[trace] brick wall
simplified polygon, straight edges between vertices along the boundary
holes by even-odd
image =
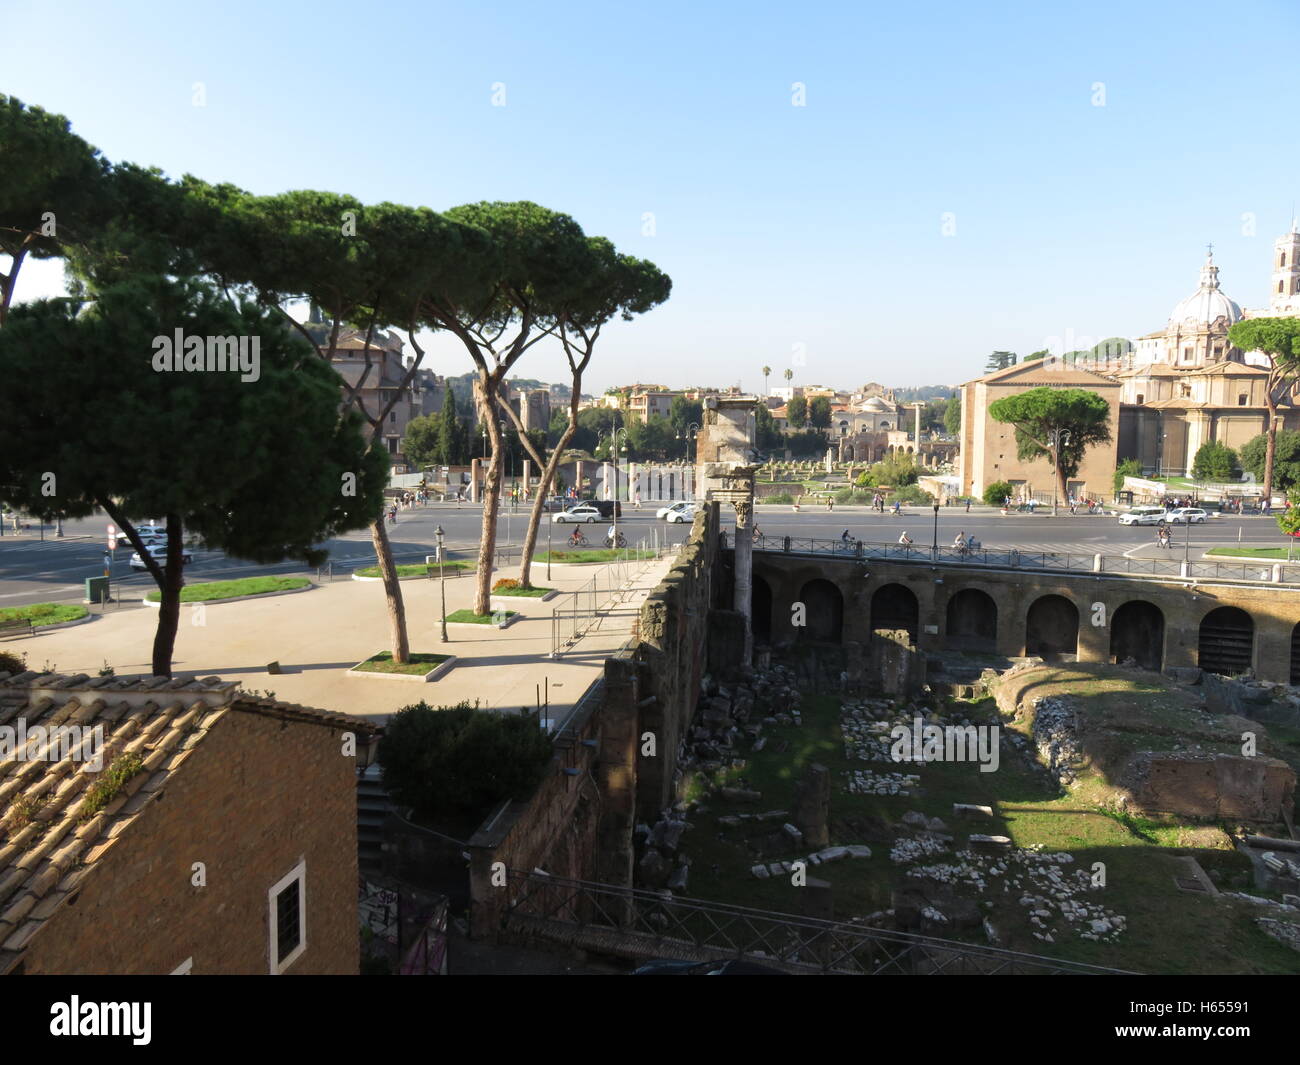
[[[65,904],[30,941],[25,960],[25,973],[167,974],[192,956],[194,974],[266,974],[270,971],[268,890],[305,858],[306,950],[286,972],[309,974],[355,974],[360,966],[357,906],[356,759],[343,756],[340,730],[235,710],[225,714],[109,851],[100,857],[73,904]],[[191,886],[194,862],[205,862],[207,887]]]

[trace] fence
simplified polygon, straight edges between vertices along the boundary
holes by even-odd
[[[1122,971],[966,943],[682,897],[666,898],[655,892],[511,871],[507,876],[510,901],[502,923],[506,932],[634,958],[668,958],[701,962],[732,958],[759,960],[793,973],[946,975],[959,974],[1105,975]]]
[[[793,554],[823,555],[852,560],[887,560],[1095,574],[1101,573],[1143,577],[1206,580],[1212,579],[1275,584],[1300,585],[1300,566],[1290,567],[1283,563],[1263,562],[1232,562],[1185,560],[1173,556],[1140,558],[1094,553],[1027,551],[1012,548],[968,550],[943,545],[938,548],[854,540],[827,540],[798,537],[759,535],[754,542],[754,550]]]

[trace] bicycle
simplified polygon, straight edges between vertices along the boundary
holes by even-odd
[[[584,547],[588,546],[588,541],[584,534],[575,530],[575,533],[568,538],[568,545],[571,547]]]
[[[605,539],[606,547],[614,547],[623,548],[627,547],[627,542],[625,536],[619,532],[616,542],[611,543],[611,538],[607,535]]]

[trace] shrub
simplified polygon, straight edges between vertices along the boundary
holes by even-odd
[[[1236,477],[1239,469],[1237,454],[1233,449],[1217,441],[1208,441],[1196,451],[1193,466],[1193,477],[1199,480],[1226,482]]]
[[[26,671],[26,657],[25,653],[21,656],[8,652],[0,651],[0,672],[6,672],[14,674],[20,674]]]
[[[793,504],[794,498],[790,493],[776,493],[762,498],[759,502],[771,504]]]
[[[498,591],[506,589],[515,589],[521,587],[521,583],[518,579],[508,578],[501,578],[493,584],[492,591]]]
[[[932,495],[915,484],[907,484],[898,489],[893,493],[892,498],[904,503],[917,504],[932,504],[934,500]]]
[[[451,707],[433,708],[423,701],[400,710],[387,724],[377,755],[384,772],[385,785],[401,804],[413,807],[417,816],[428,820],[485,813],[505,799],[526,800],[540,782],[553,755],[552,741],[533,716],[506,714],[480,709],[466,701]]]
[[[1008,481],[997,481],[987,486],[983,494],[983,499],[986,504],[999,507],[1004,505],[1007,498],[1013,494],[1013,487]]]
[[[1128,458],[1117,465],[1113,480],[1113,490],[1117,493],[1123,490],[1125,477],[1128,476],[1141,477],[1143,472],[1141,463],[1136,458]]]

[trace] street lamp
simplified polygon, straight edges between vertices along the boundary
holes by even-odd
[[[1053,445],[1053,493],[1052,512],[1053,516],[1057,516],[1057,482],[1059,478],[1060,448],[1067,443],[1071,435],[1068,430],[1062,429],[1052,430],[1049,436]]]
[[[444,543],[444,529],[439,525],[435,530],[440,573],[441,609],[441,642],[448,643],[446,615],[445,590],[445,566]]]
[[[938,536],[937,532],[940,509],[940,505],[936,502],[933,506],[934,520],[933,551],[933,558],[937,559],[938,555]]]
[[[612,510],[613,518],[613,541],[610,546],[617,549],[618,532],[619,494],[619,435],[622,434],[623,440],[621,451],[627,452],[627,427],[622,427],[614,430],[611,440],[611,451],[614,467],[614,506]]]

